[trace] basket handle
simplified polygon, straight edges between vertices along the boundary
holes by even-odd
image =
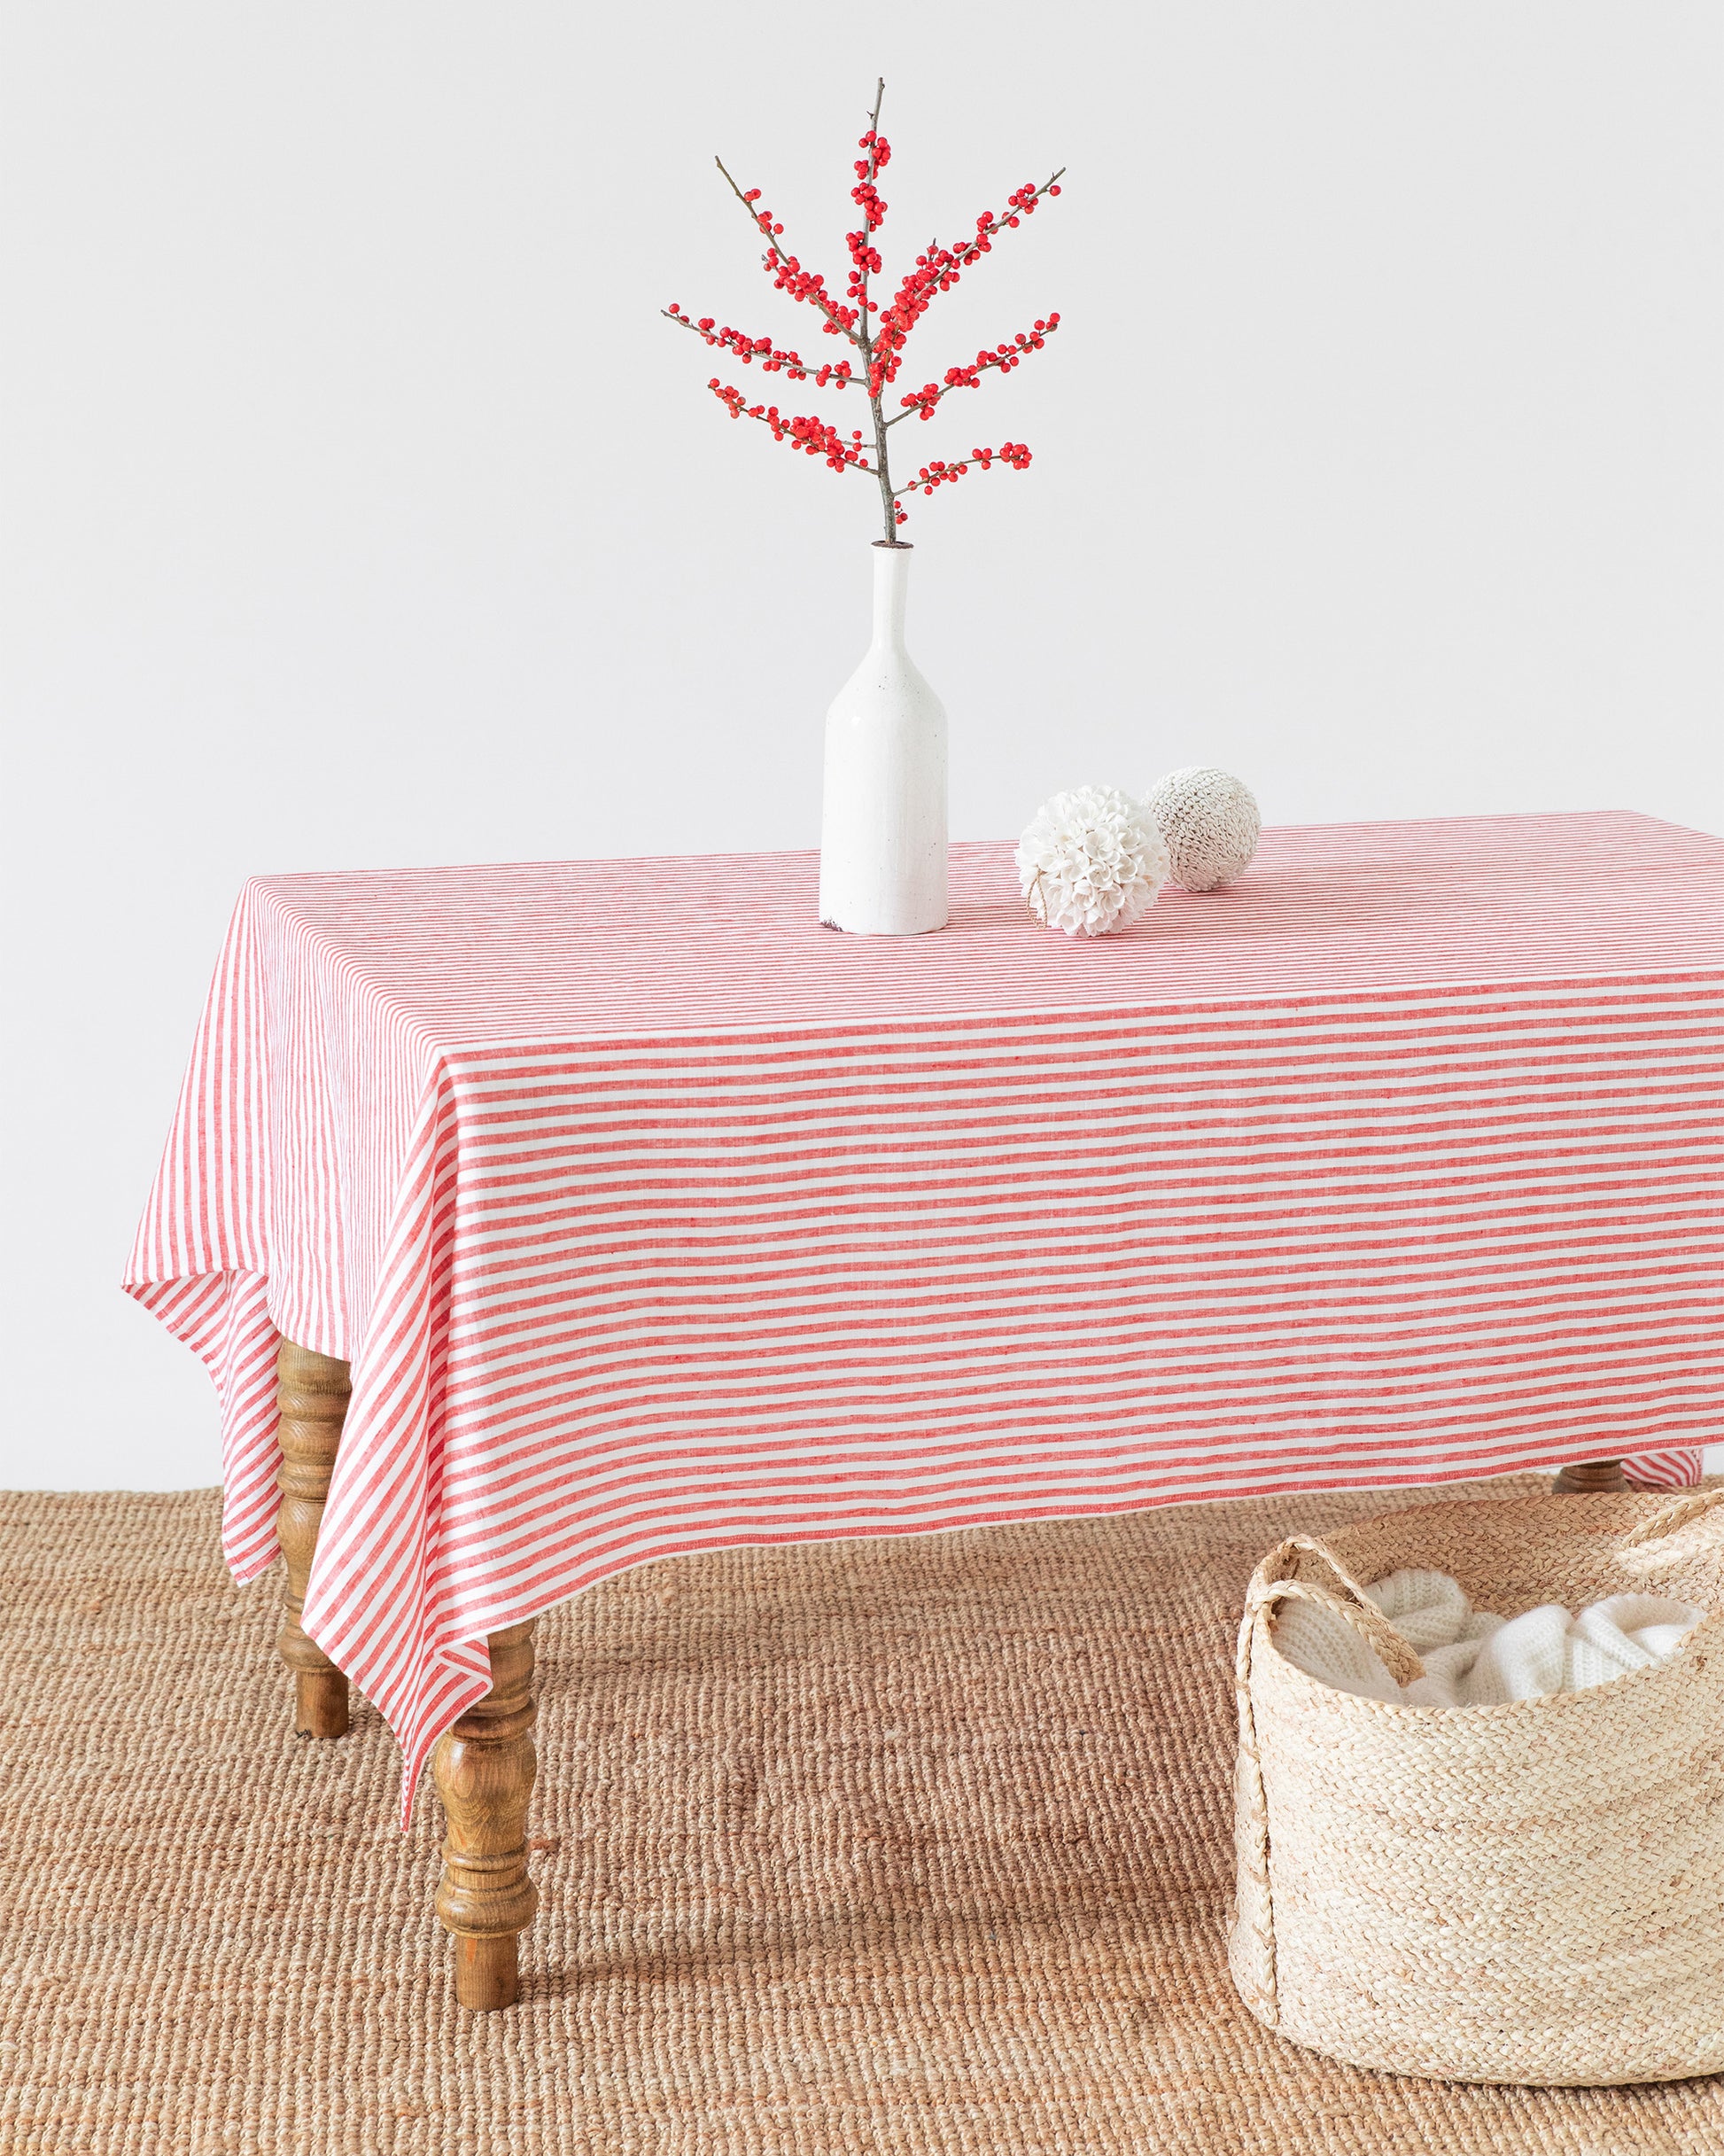
[[[1246,1622],[1260,1609],[1271,1608],[1281,1599],[1302,1599],[1343,1618],[1374,1650],[1396,1682],[1404,1685],[1419,1679],[1425,1672],[1418,1654],[1369,1600],[1354,1600],[1313,1583],[1294,1579],[1251,1583],[1246,1597]]]
[[[1263,1558],[1247,1587],[1246,1620],[1241,1637],[1250,1631],[1258,1608],[1270,1608],[1281,1597],[1310,1600],[1330,1609],[1362,1634],[1378,1654],[1397,1682],[1406,1684],[1424,1676],[1424,1664],[1412,1646],[1394,1627],[1326,1543],[1316,1536],[1300,1534],[1285,1538]],[[1343,1592],[1341,1596],[1290,1576],[1301,1554],[1311,1554]]]
[[[1660,1538],[1724,1505],[1724,1487],[1689,1492],[1655,1513],[1650,1518],[1635,1527],[1624,1538],[1619,1547],[1626,1548]],[[1724,1528],[1724,1515],[1714,1522],[1714,1536]]]

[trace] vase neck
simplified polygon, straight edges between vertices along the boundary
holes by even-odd
[[[874,572],[873,611],[873,642],[876,648],[903,651],[908,575],[912,549],[907,545],[889,547],[877,544],[873,549]]]

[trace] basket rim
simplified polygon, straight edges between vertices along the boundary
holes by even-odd
[[[1272,1611],[1266,1607],[1256,1612],[1262,1641],[1281,1669],[1312,1693],[1372,1716],[1441,1717],[1446,1721],[1455,1716],[1512,1718],[1533,1710],[1586,1711],[1586,1702],[1596,1694],[1616,1698],[1619,1685],[1669,1675],[1689,1661],[1697,1644],[1714,1640],[1724,1629],[1724,1585],[1721,1582],[1718,1598],[1673,1652],[1645,1668],[1626,1671],[1579,1691],[1539,1694],[1522,1700],[1446,1707],[1372,1699],[1327,1684],[1292,1662],[1277,1645]],[[1612,1522],[1654,1516],[1671,1504],[1669,1492],[1620,1491],[1565,1494],[1559,1498],[1543,1492],[1473,1499],[1452,1498],[1403,1507],[1347,1522],[1319,1537],[1344,1555],[1347,1538],[1377,1528],[1442,1514],[1477,1517],[1482,1513],[1521,1512],[1534,1506],[1542,1520],[1552,1504],[1560,1504],[1563,1521],[1577,1522],[1586,1514],[1608,1515]],[[1687,1522],[1658,1540],[1672,1539],[1686,1531]]]
[[[1598,1695],[1615,1695],[1619,1686],[1666,1675],[1689,1658],[1691,1647],[1706,1633],[1724,1628],[1724,1608],[1708,1611],[1673,1652],[1648,1667],[1629,1670],[1573,1692],[1538,1694],[1524,1700],[1444,1707],[1414,1702],[1378,1701],[1326,1684],[1291,1662],[1277,1647],[1269,1610],[1258,1612],[1258,1623],[1263,1626],[1263,1642],[1282,1669],[1315,1693],[1371,1715],[1441,1717],[1447,1723],[1457,1716],[1510,1717],[1537,1709],[1581,1710],[1583,1703]]]

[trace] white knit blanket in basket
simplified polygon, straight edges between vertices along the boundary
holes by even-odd
[[[1301,1599],[1283,1604],[1276,1618],[1275,1646],[1295,1667],[1335,1689],[1393,1703],[1446,1708],[1499,1703],[1583,1689],[1660,1661],[1673,1652],[1704,1614],[1693,1605],[1650,1595],[1622,1592],[1573,1613],[1559,1604],[1542,1605],[1511,1619],[1474,1609],[1456,1580],[1437,1570],[1402,1569],[1363,1590],[1423,1660],[1425,1676],[1407,1685],[1399,1684],[1361,1634],[1332,1610]]]

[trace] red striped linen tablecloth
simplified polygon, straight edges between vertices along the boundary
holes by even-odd
[[[1627,813],[1271,829],[1239,884],[1200,898],[1172,891],[1130,933],[1080,943],[1030,924],[1005,844],[955,846],[951,928],[920,939],[849,938],[818,926],[812,854],[721,856],[264,877],[247,883],[235,913],[125,1285],[211,1367],[222,1403],[227,1560],[243,1581],[275,1555],[276,1336],[353,1362],[353,1394],[306,1607],[307,1629],[389,1720],[412,1785],[435,1737],[489,1682],[485,1637],[625,1568],[676,1552],[1102,1513],[1272,1490],[1434,1483],[1567,1459],[1631,1454],[1640,1480],[1690,1482],[1724,1395],[1724,842]]]

